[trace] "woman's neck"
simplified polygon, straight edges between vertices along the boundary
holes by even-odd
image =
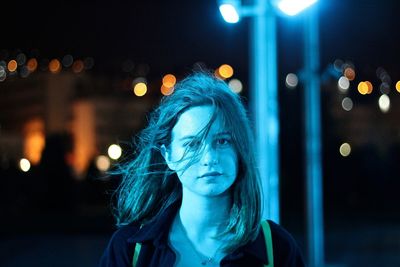
[[[221,232],[221,228],[224,230],[228,222],[231,205],[231,198],[229,193],[220,196],[214,197],[200,196],[184,189],[182,199],[182,203],[179,212],[179,214],[182,224],[190,236],[196,239],[211,237]]]

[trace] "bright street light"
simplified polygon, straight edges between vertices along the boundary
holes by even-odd
[[[239,16],[238,12],[233,3],[226,3],[228,4],[223,4],[219,6],[219,9],[221,14],[226,22],[231,23],[237,23],[239,20]]]
[[[281,10],[281,11],[290,16],[293,16],[299,13],[310,6],[317,2],[317,0],[282,0],[277,3],[278,8]]]

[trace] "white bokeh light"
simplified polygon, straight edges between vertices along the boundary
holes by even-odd
[[[350,99],[352,98],[346,97],[342,100],[342,108],[347,111],[350,111],[353,107],[353,101]]]
[[[339,150],[340,154],[344,157],[346,157],[350,155],[351,151],[351,147],[349,143],[344,143],[340,146]]]
[[[341,92],[346,92],[349,88],[350,84],[349,80],[345,76],[341,76],[338,81],[338,87]]]
[[[113,144],[109,146],[108,150],[108,154],[111,159],[117,160],[122,154],[122,150],[120,146],[115,144]]]
[[[243,86],[240,80],[236,79],[231,79],[228,84],[232,91],[236,93],[240,93],[242,91],[243,87]]]
[[[298,84],[298,79],[297,75],[293,73],[288,73],[290,74],[287,74],[285,81],[286,87],[291,89],[295,88]]]
[[[31,166],[31,164],[28,159],[24,158],[22,158],[19,162],[19,166],[22,171],[25,172],[29,171],[29,170]]]
[[[385,113],[389,111],[390,107],[390,97],[389,99],[388,95],[384,94],[380,96],[378,103],[379,103],[379,107],[381,110],[381,111]]]

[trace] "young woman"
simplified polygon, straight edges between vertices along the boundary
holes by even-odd
[[[177,84],[173,94],[163,98],[159,106],[151,114],[149,124],[140,134],[138,139],[137,154],[134,159],[120,169],[123,178],[117,192],[117,202],[115,215],[119,228],[113,235],[100,261],[100,266],[164,266],[304,266],[300,250],[296,243],[289,233],[280,226],[270,221],[265,224],[268,228],[261,227],[261,211],[260,190],[252,140],[253,139],[246,110],[239,96],[231,91],[225,82],[206,72],[198,72],[190,75]]]

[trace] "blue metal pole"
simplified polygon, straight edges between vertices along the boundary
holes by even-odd
[[[318,20],[315,6],[309,10],[309,14],[305,14],[304,70],[305,86],[305,93],[304,97],[305,105],[305,138],[306,156],[305,160],[306,166],[307,213],[308,262],[310,267],[320,267],[324,266],[323,202],[322,172],[321,161],[321,128],[320,105],[319,48],[319,35]]]
[[[277,57],[276,34],[276,19],[273,8],[268,0],[254,0],[254,4],[260,12],[253,16],[251,27],[251,60],[250,69],[251,91],[251,101],[255,127],[257,155],[262,186],[263,200],[263,219],[270,219],[279,223],[279,131],[277,80]]]

